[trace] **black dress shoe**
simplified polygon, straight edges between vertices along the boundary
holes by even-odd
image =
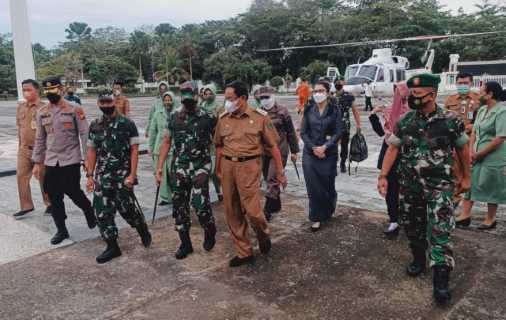
[[[181,241],[180,247],[178,249],[175,254],[175,258],[179,260],[186,258],[189,254],[193,253],[193,249],[189,231],[179,231],[179,237]]]
[[[469,227],[471,223],[471,217],[468,217],[468,218],[460,220],[456,220],[456,227],[462,228],[463,227]]]
[[[483,223],[479,226],[476,228],[479,230],[488,230],[495,229],[497,226],[497,221],[495,221],[490,225],[486,225],[488,224]]]
[[[397,227],[394,229],[389,231],[389,230],[383,232],[383,233],[386,237],[389,240],[393,240],[397,239],[397,238],[399,234],[399,227]]]
[[[13,217],[18,218],[23,216],[35,210],[34,209],[33,207],[32,209],[22,210],[14,214],[13,213]]]
[[[223,202],[223,194],[219,193],[218,196],[218,201]]]
[[[261,253],[264,254],[264,255],[269,253],[271,249],[272,245],[271,240],[269,239],[266,240],[261,242],[259,242],[259,248]]]
[[[245,264],[250,264],[254,263],[255,259],[253,255],[252,256],[241,258],[237,256],[230,260],[229,265],[229,266],[233,268],[241,266]]]
[[[64,240],[69,238],[69,233],[66,231],[58,231],[53,237],[50,242],[52,245],[56,245],[59,244],[64,241]]]

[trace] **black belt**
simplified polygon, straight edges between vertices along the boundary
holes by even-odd
[[[224,156],[224,158],[230,161],[235,162],[243,162],[255,159],[261,156],[259,155],[254,155],[256,156],[252,156],[234,157]]]

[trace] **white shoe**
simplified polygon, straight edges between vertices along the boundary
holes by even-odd
[[[321,223],[320,222],[316,222],[311,225],[311,230],[314,231],[318,231],[320,229],[321,225]]]

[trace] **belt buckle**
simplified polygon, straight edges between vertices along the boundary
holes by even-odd
[[[231,160],[234,162],[238,162],[239,160],[239,158],[237,157],[231,157]]]

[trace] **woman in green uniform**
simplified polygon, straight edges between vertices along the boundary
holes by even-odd
[[[218,119],[219,115],[223,108],[216,102],[216,89],[214,85],[210,84],[202,88],[202,101],[199,107],[206,112],[206,113],[215,118]],[[215,175],[216,157],[216,152],[215,147],[216,146],[212,145],[211,150],[212,168],[211,173],[211,179],[215,188],[216,193],[220,202],[223,200],[223,195],[221,191],[221,184],[219,178]]]
[[[164,132],[167,127],[169,114],[176,110],[178,106],[174,93],[169,91],[162,94],[163,107],[158,107],[154,109],[149,127],[149,149],[151,153],[154,167],[156,172],[159,157],[160,147],[163,140]],[[167,164],[172,160],[171,153],[169,153],[169,157],[166,162],[165,169],[163,172],[163,180],[160,186],[160,198],[161,200],[160,205],[167,205],[172,203],[171,193],[168,181],[167,170]]]
[[[506,97],[499,83],[495,82],[487,82],[481,89],[482,102],[483,106],[479,110],[474,125],[473,132],[471,138],[471,146],[473,146],[471,153],[471,159],[473,163],[472,172],[471,191],[466,195],[466,199],[462,213],[457,221],[457,225],[464,226],[468,226],[471,221],[471,209],[475,201],[488,203],[488,214],[485,221],[477,228],[483,230],[492,229],[497,226],[496,215],[499,204],[506,204],[506,142],[506,103],[502,102]]]

